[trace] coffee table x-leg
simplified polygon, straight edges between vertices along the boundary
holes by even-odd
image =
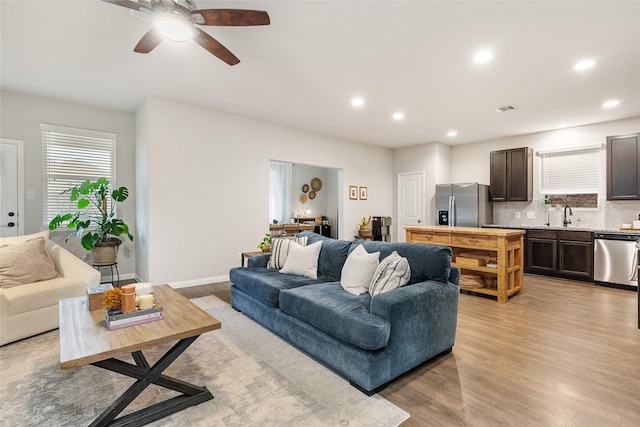
[[[140,350],[131,353],[135,361],[135,365],[112,358],[92,363],[92,365],[138,379],[135,383],[130,387],[91,424],[91,426],[141,426],[189,407],[213,399],[213,396],[207,388],[194,385],[162,374],[165,369],[200,336],[196,335],[179,341],[151,367]],[[138,396],[151,384],[155,384],[162,387],[174,390],[183,394],[116,419],[119,414]]]

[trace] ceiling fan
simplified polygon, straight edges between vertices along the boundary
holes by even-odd
[[[149,53],[165,38],[176,41],[184,41],[192,39],[213,55],[230,65],[235,65],[241,61],[218,41],[196,26],[199,25],[224,26],[243,26],[270,25],[269,15],[263,11],[235,9],[198,9],[194,1],[190,0],[140,0],[136,1],[128,0],[101,0],[103,1],[134,10],[153,21],[154,25],[142,38],[133,50],[138,53]]]

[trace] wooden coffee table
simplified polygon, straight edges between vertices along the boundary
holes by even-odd
[[[167,285],[153,287],[154,298],[164,306],[164,320],[157,321],[112,331],[106,328],[104,310],[88,311],[88,297],[79,297],[60,300],[59,306],[60,326],[60,368],[64,370],[90,364],[137,379],[126,391],[93,422],[91,426],[117,425],[122,426],[140,426],[211,399],[212,395],[206,387],[198,386],[161,374],[165,369],[203,333],[219,329],[222,324]],[[151,383],[179,392],[178,396],[116,419],[119,414]],[[176,341],[177,343],[151,367],[145,358],[142,350]],[[135,364],[128,363],[115,358],[130,353],[133,357]]]

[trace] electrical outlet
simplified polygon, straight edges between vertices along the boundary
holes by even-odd
[[[516,219],[520,219],[521,217],[521,213],[519,212],[515,212],[515,217]]]
[[[527,214],[527,219],[535,219],[535,211],[528,211]]]

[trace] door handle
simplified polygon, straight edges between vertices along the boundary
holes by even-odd
[[[10,212],[9,211],[8,216],[11,217],[15,216],[15,213],[14,212]]]
[[[421,222],[420,218],[419,220],[418,218],[417,223],[420,224]]]
[[[15,223],[14,222],[10,222],[6,225],[9,227],[14,227],[15,225]]]

